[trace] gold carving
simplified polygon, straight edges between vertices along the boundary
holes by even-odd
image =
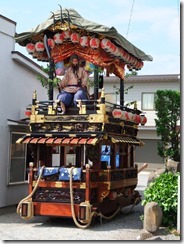
[[[52,137],[52,134],[45,134],[45,137]]]
[[[55,185],[55,187],[60,188],[58,187],[62,187],[62,182],[56,182]]]
[[[33,99],[37,99],[37,94],[36,90],[34,90],[33,95]]]
[[[89,122],[93,122],[104,123],[108,123],[109,122],[108,119],[108,115],[104,114],[92,114],[94,115],[90,115],[89,118]]]
[[[45,122],[44,117],[44,115],[36,115],[35,119],[36,121],[34,122],[40,123],[44,123]]]

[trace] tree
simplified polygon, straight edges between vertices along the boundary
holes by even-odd
[[[137,71],[133,71],[133,69],[130,73],[126,73],[124,77],[127,78],[133,76],[137,76],[138,72]],[[128,94],[128,91],[134,87],[132,84],[131,86],[124,88],[124,94]],[[118,95],[120,92],[120,88],[116,87],[116,85],[114,85],[113,88],[115,89],[115,93]],[[132,101],[134,102],[128,103],[124,106],[128,106],[134,103],[136,101]]]
[[[41,75],[38,75],[36,76],[39,81],[40,81],[42,86],[47,89],[48,98],[50,101],[49,97],[50,93],[49,95],[50,91],[50,84],[54,89],[54,87],[58,87],[58,83],[60,83],[60,79],[55,76],[53,79],[53,80],[49,78],[42,77]],[[45,67],[41,66],[41,68],[45,73],[49,74],[50,70],[50,68],[47,64],[47,67]]]
[[[166,163],[169,158],[179,162],[180,160],[180,128],[179,124],[180,120],[180,93],[179,91],[167,90],[157,90],[156,94],[155,103],[155,107],[157,118],[158,119],[155,119],[157,134],[159,136],[161,136],[161,140],[158,144],[158,154],[164,159]]]

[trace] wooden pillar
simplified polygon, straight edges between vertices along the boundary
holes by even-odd
[[[85,201],[90,202],[90,196],[91,192],[90,183],[91,179],[90,174],[90,168],[88,164],[86,166],[86,188],[85,197]]]
[[[33,177],[33,164],[34,166],[33,162],[30,162],[29,165],[29,173],[28,178],[29,188],[28,186],[29,195],[32,191]]]

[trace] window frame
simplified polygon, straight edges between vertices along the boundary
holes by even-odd
[[[11,171],[13,166],[12,165],[12,150],[13,152],[12,143],[12,139],[14,134],[19,135],[20,138],[26,134],[25,132],[11,131],[9,133],[9,154],[8,165],[9,163],[8,171],[8,175],[7,180],[8,180],[7,184],[10,185],[15,185],[26,184],[28,183],[28,179],[26,179],[26,175],[28,174],[26,171],[28,167],[27,162],[27,144],[20,144],[18,145],[23,145],[24,149],[23,147],[22,153],[23,151],[23,156],[17,157],[14,156],[14,158],[19,160],[20,159],[24,158],[24,170],[23,168],[24,174],[24,179],[20,181],[11,181]]]
[[[155,109],[155,99],[156,93],[154,92],[142,92],[141,95],[141,110],[144,111],[154,111]],[[149,108],[145,108],[144,101],[143,99],[144,95],[153,95],[153,101],[152,108],[147,107]]]

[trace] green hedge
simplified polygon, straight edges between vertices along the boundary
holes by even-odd
[[[163,173],[158,177],[154,179],[144,191],[144,198],[142,201],[142,206],[146,205],[147,202],[151,202],[152,201],[157,202],[162,209],[163,213],[163,216],[161,226],[168,227],[176,227],[177,225],[177,214],[178,194],[178,175],[181,173],[166,172],[164,173]]]

